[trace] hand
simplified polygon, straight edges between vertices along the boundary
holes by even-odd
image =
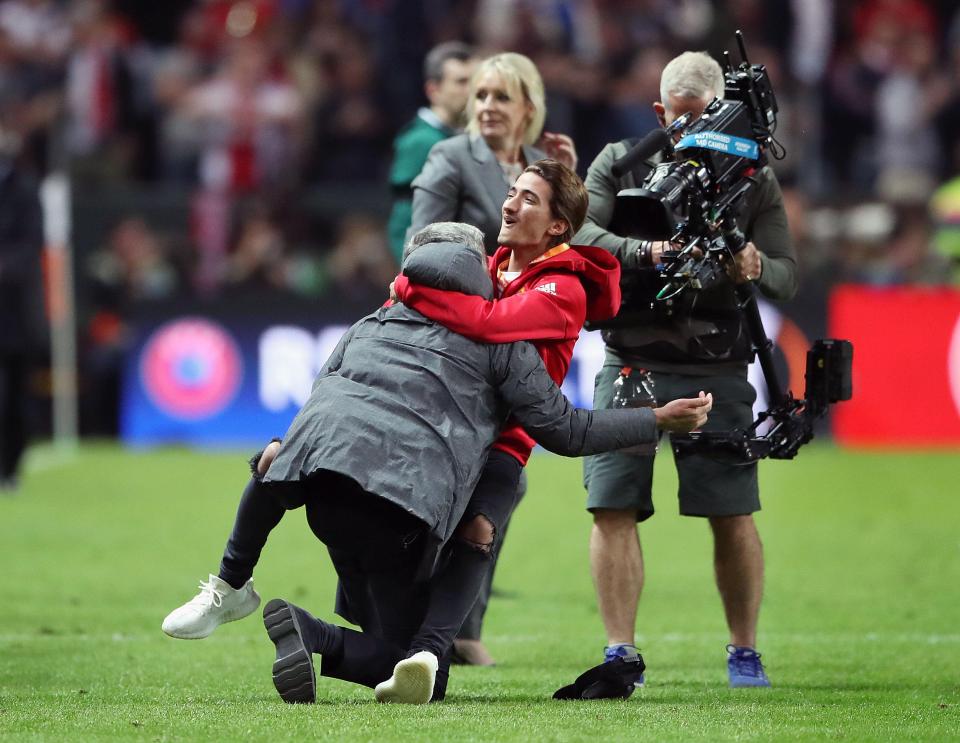
[[[687,433],[701,428],[707,422],[707,415],[712,408],[713,399],[712,394],[700,391],[698,398],[674,400],[662,406],[654,409],[659,429],[670,432]]]
[[[543,132],[538,144],[548,157],[558,161],[575,171],[578,160],[574,143],[571,137],[564,134],[547,132]]]
[[[662,262],[662,256],[665,251],[671,251],[678,252],[683,249],[683,245],[676,242],[662,241],[650,242],[651,252],[651,258],[654,266]],[[702,257],[702,251],[698,248],[693,248],[693,257],[698,258]]]
[[[733,262],[728,264],[727,272],[732,281],[739,284],[751,281],[756,281],[760,278],[762,271],[761,255],[753,242],[747,242],[742,250],[735,254]]]
[[[389,287],[389,299],[395,303],[399,301],[395,289],[395,280],[390,282]]]

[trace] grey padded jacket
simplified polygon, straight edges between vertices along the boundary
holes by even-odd
[[[311,395],[290,426],[278,454],[264,478],[266,482],[302,480],[323,469],[340,473],[357,481],[363,489],[391,501],[424,522],[435,540],[443,543],[452,535],[480,476],[488,450],[508,416],[515,416],[546,449],[568,456],[589,454],[650,442],[656,438],[656,418],[650,409],[591,411],[573,408],[549,377],[533,345],[525,342],[497,345],[476,343],[398,303],[366,316],[348,330],[315,381]],[[482,256],[459,245],[433,244],[420,247],[404,262],[404,272],[415,276],[419,283],[490,297],[492,285]]]

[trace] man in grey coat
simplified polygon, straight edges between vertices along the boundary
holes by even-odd
[[[403,305],[393,305],[366,317],[349,330],[315,382],[313,394],[295,419],[262,481],[294,495],[293,503],[305,502],[310,526],[329,549],[340,578],[350,618],[366,630],[361,634],[316,620],[304,610],[276,598],[264,610],[264,623],[277,648],[274,683],[286,702],[315,700],[312,652],[323,655],[322,674],[372,686],[393,675],[391,689],[377,689],[380,701],[427,702],[434,695],[437,656],[422,651],[405,660],[406,645],[425,609],[426,583],[417,579],[429,573],[441,546],[450,539],[480,476],[485,454],[510,413],[546,448],[565,455],[577,455],[626,447],[656,438],[656,427],[687,431],[704,423],[712,400],[705,396],[658,410],[605,411],[599,414],[572,408],[548,376],[532,344],[487,345],[471,342]],[[489,296],[492,289],[478,239],[473,250],[442,242],[419,247],[405,262],[405,271],[438,287]],[[466,241],[476,230],[458,226]],[[441,699],[445,677],[436,687]]]
[[[305,505],[310,526],[327,545],[341,581],[338,612],[364,629],[363,634],[324,623],[280,599],[264,607],[265,624],[277,650],[273,681],[287,702],[314,701],[315,681],[311,653],[323,655],[322,674],[372,686],[387,679],[406,654],[406,644],[424,617],[431,571],[468,503],[488,449],[508,415],[516,416],[548,449],[570,455],[627,447],[656,438],[656,429],[691,430],[703,424],[713,400],[707,395],[656,410],[605,411],[602,415],[572,408],[548,376],[534,348],[528,344],[488,345],[471,342],[403,305],[393,305],[362,319],[347,332],[316,380],[311,397],[294,420],[282,444],[260,459],[242,500],[220,573],[228,578],[231,562],[257,556],[286,508]],[[484,261],[480,232],[465,225],[431,226],[439,242],[426,244],[409,255],[404,271],[418,272],[418,280],[443,288],[491,296],[492,287]],[[260,601],[249,585],[236,590],[214,575],[208,590],[216,593],[218,617],[211,627],[249,614]],[[423,702],[444,696],[445,672],[433,683],[437,659],[414,661],[414,685],[399,688],[391,700]],[[189,614],[198,598],[167,617],[163,627],[170,635],[179,614]],[[473,241],[470,248],[442,241]]]

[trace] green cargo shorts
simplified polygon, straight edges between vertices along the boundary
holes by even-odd
[[[748,514],[760,510],[756,464],[738,465],[718,461],[699,455],[691,455],[676,461],[679,485],[679,510],[682,515],[709,517]],[[636,510],[638,522],[653,516],[652,486],[654,458],[613,452],[584,457],[584,485],[588,492],[587,509]],[[753,420],[752,406],[757,393],[744,376],[735,375],[697,376],[653,371],[654,393],[660,406],[674,399],[696,397],[700,390],[713,393],[714,403],[704,431],[721,431],[748,426]],[[594,408],[610,408],[614,392],[613,383],[621,369],[620,365],[605,365],[595,378]],[[662,439],[660,452],[669,448]]]

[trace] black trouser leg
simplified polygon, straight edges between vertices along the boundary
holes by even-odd
[[[451,663],[451,651],[449,650],[443,655],[439,657],[438,668],[435,680],[434,689],[431,701],[441,701],[445,698],[445,694],[448,683]]]
[[[343,634],[343,650],[341,655],[335,658],[325,655],[321,656],[321,675],[327,677],[362,685],[372,688],[391,677],[396,664],[410,655],[406,650],[369,632],[360,632],[347,628],[340,628]],[[431,701],[440,701],[444,699],[449,677],[450,661],[449,652],[439,659],[438,667]]]
[[[22,358],[14,355],[0,356],[0,481],[14,478],[17,474],[27,440],[25,405],[26,383],[26,364]]]
[[[391,677],[395,664],[407,656],[406,650],[371,633],[361,632],[346,628],[341,628],[343,633],[343,653],[339,659],[331,659],[324,655],[321,664],[321,675],[363,685],[371,688]]]
[[[490,599],[495,572],[501,547],[506,535],[513,509],[512,508],[502,525],[498,525],[497,536],[490,555],[487,560],[487,565],[480,585],[476,593],[476,597],[460,628],[456,633],[457,639],[480,639],[482,634],[482,628],[485,615]]]
[[[343,651],[340,659],[323,656],[321,675],[373,687],[391,677],[395,664],[407,657],[410,639],[426,612],[426,586],[413,580],[420,562],[425,526],[421,521],[385,500],[365,492],[349,478],[328,474],[311,479],[307,509],[308,522],[315,535],[326,544],[340,579],[340,593],[352,621],[361,625],[363,633],[343,628]],[[442,699],[445,693],[449,668],[448,656],[440,658],[433,699]]]
[[[465,524],[478,515],[486,518],[494,528],[494,539],[489,554],[455,536],[452,541],[449,559],[431,581],[429,607],[425,617],[411,644],[411,649],[427,649],[439,656],[448,650],[455,636],[468,639],[479,639],[494,568],[510,517],[522,493],[521,482],[523,470],[519,462],[509,454],[495,450],[490,453],[482,475],[461,522]]]
[[[458,632],[464,624],[465,615],[478,603],[478,595],[485,584],[492,565],[492,556],[481,552],[475,547],[456,541],[450,548],[449,561],[431,582],[428,609],[424,621],[411,644],[411,650],[428,650],[439,657],[449,649],[454,637],[459,636]]]
[[[235,588],[240,588],[250,579],[271,531],[280,523],[286,508],[270,488],[255,478],[251,478],[244,491],[238,508],[233,528],[225,547],[219,570],[219,577]]]

